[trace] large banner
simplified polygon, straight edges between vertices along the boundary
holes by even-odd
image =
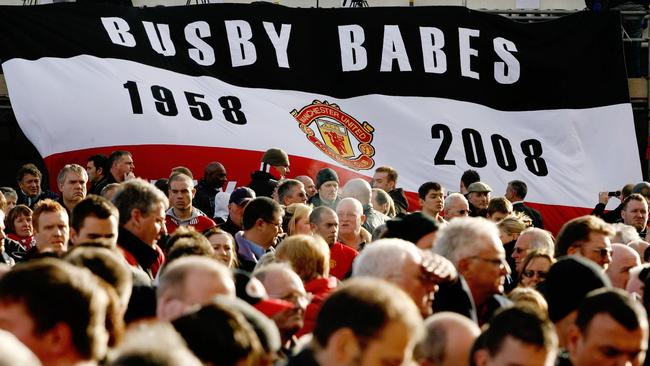
[[[0,7],[0,54],[12,105],[21,128],[45,159],[52,177],[65,162],[84,163],[91,154],[125,148],[133,153],[138,176],[151,179],[167,176],[172,167],[186,165],[200,178],[204,165],[213,160],[225,164],[230,180],[245,186],[267,147],[282,147],[291,157],[291,175],[314,174],[328,165],[338,171],[343,183],[353,177],[371,177],[376,167],[390,165],[400,171],[399,186],[410,192],[411,204],[417,203],[415,192],[424,181],[438,181],[450,191],[457,191],[462,171],[474,168],[494,190],[493,196],[503,195],[509,180],[519,179],[529,183],[527,202],[541,210],[548,228],[555,231],[565,221],[595,206],[598,191],[612,191],[642,180],[624,66],[618,13],[579,13],[552,21],[533,24],[516,23],[503,17],[456,7],[301,9],[262,4],[218,4],[181,7],[127,8],[104,5],[55,4],[50,6]]]

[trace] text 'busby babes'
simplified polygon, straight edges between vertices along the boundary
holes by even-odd
[[[371,54],[365,44],[366,32],[360,24],[337,25],[340,50],[340,71],[345,72],[365,71],[368,67],[368,57],[376,57],[380,59],[380,72],[406,72],[417,71],[434,74],[447,74],[449,62],[459,62],[460,76],[479,80],[481,76],[475,68],[478,57],[489,57],[494,60],[492,70],[494,80],[500,84],[512,84],[519,81],[521,68],[519,61],[514,55],[519,51],[515,43],[503,37],[493,37],[491,50],[480,50],[471,44],[477,44],[481,30],[461,27],[456,27],[459,55],[448,55],[445,46],[452,37],[435,27],[418,26],[421,50],[406,49],[400,25],[383,25],[383,47],[379,54]],[[179,39],[171,36],[169,24],[146,21],[130,24],[124,19],[119,17],[102,17],[101,22],[111,42],[116,45],[127,47],[149,47],[162,56],[171,57],[183,54],[200,66],[211,66],[215,64],[217,55],[226,52],[216,52],[211,43],[212,34],[226,34],[232,68],[256,64],[258,59],[257,51],[262,48],[261,42],[269,42],[274,49],[278,68],[290,69],[292,64],[288,52],[291,40],[292,24],[277,24],[270,22],[262,22],[265,36],[253,35],[253,28],[250,22],[243,20],[223,20],[223,29],[213,32],[211,28],[217,26],[204,21],[195,21],[183,26],[183,38],[191,46],[181,52],[171,39]],[[421,70],[413,70],[411,64],[414,57],[422,57]],[[147,39],[138,39],[133,35],[143,33],[130,31],[136,27],[143,27]],[[265,50],[269,46],[264,44]]]

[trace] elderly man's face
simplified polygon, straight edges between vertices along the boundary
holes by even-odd
[[[408,294],[413,300],[415,304],[419,309],[422,316],[426,317],[432,314],[432,302],[434,298],[434,294],[437,289],[437,287],[422,265],[422,258],[413,258],[409,256],[406,258],[399,274],[389,279]]]
[[[509,274],[510,270],[506,262],[505,251],[498,237],[480,237],[481,242],[480,249],[473,255],[461,260],[465,262],[460,270],[467,282],[476,300],[476,297],[486,298],[492,295],[503,293],[504,289],[505,276]]]
[[[467,202],[463,199],[453,199],[445,208],[445,213],[444,218],[448,221],[454,218],[459,217],[467,217],[469,214],[469,207]]]
[[[606,272],[612,283],[612,286],[622,289],[626,289],[628,283],[630,278],[630,270],[635,267],[641,265],[639,257],[633,249],[625,246],[619,246],[619,244],[613,244],[612,260]]]
[[[362,208],[348,201],[345,201],[338,205],[336,212],[339,219],[339,234],[359,233],[362,223]]]
[[[469,193],[468,199],[476,208],[480,210],[487,209],[490,199],[490,192],[471,192],[473,193]]]
[[[281,333],[286,336],[294,334],[303,327],[306,308],[310,300],[298,275],[289,271],[275,271],[268,274],[264,279],[263,284],[270,298],[287,301],[295,305],[292,309],[285,310],[275,315],[273,319]]]

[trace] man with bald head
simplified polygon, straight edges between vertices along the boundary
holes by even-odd
[[[303,183],[305,191],[307,195],[308,199],[309,199],[315,195],[318,191],[314,182],[312,178],[306,175],[301,175],[294,178],[297,180]]]
[[[338,237],[339,221],[335,211],[326,206],[321,206],[315,208],[309,216],[310,226],[313,235],[318,235],[322,237],[328,245],[330,250],[330,270],[328,274],[342,280],[350,275],[353,261],[359,253],[354,249],[337,241]]]
[[[374,209],[371,203],[372,189],[369,183],[363,179],[357,178],[347,182],[343,189],[342,196],[344,198],[355,198],[362,204],[364,219],[363,226],[368,232],[372,234],[376,228],[384,224],[387,219],[387,217]]]
[[[479,327],[473,322],[464,316],[451,312],[440,312],[427,318],[424,325],[426,334],[424,339],[416,346],[414,353],[414,358],[417,363],[422,366],[465,366],[469,365],[469,359],[470,351],[474,342],[480,333]]]
[[[605,273],[609,277],[613,287],[622,289],[626,289],[628,283],[630,278],[630,270],[635,267],[641,265],[640,257],[635,250],[623,244],[616,243],[612,245],[612,261],[607,269]]]
[[[360,251],[370,240],[370,235],[362,226],[366,219],[365,215],[363,213],[363,206],[357,199],[348,197],[341,200],[337,207],[336,211],[339,221],[339,229],[338,240],[342,243],[358,251]]]
[[[210,218],[214,216],[215,204],[215,195],[222,190],[227,180],[227,173],[222,163],[216,162],[210,162],[205,168],[203,176],[196,186],[196,193],[192,201],[192,205],[200,210]]]
[[[215,295],[223,295],[233,298],[235,297],[235,287],[232,273],[223,264],[212,258],[196,256],[188,256],[174,261],[167,266],[160,277],[159,285],[156,292],[157,298],[156,316],[161,320],[170,321],[182,316],[187,310],[196,305],[204,305],[210,302]]]
[[[647,249],[650,247],[650,243],[647,242],[639,239],[640,240],[635,240],[627,244],[630,248],[634,249],[638,254],[641,260],[641,263],[647,263],[648,261],[648,255],[650,255],[649,251],[647,255],[646,253]]]

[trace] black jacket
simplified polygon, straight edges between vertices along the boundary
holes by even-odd
[[[388,193],[393,200],[395,207],[397,216],[402,216],[408,214],[408,202],[405,196],[404,192],[402,188],[396,188]]]
[[[248,187],[255,191],[257,197],[262,196],[268,197],[272,197],[274,191],[278,184],[278,182],[274,176],[267,172],[263,171],[256,171],[251,174],[251,181],[248,185]]]
[[[210,218],[214,218],[215,204],[215,198],[216,194],[220,191],[220,187],[212,187],[207,184],[202,178],[196,186],[196,193],[192,201],[192,205],[200,210],[204,213]]]

